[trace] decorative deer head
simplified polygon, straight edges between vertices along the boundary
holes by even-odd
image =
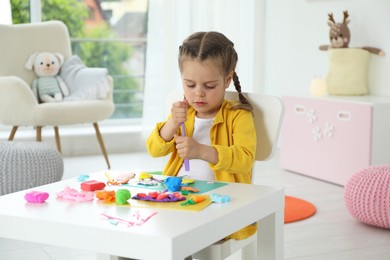
[[[333,13],[329,13],[328,15],[329,19],[328,24],[330,27],[329,38],[330,36],[330,41],[332,48],[347,48],[349,44],[350,40],[350,31],[348,27],[348,23],[351,21],[347,18],[349,17],[348,11],[343,11],[344,18],[342,23],[336,23],[333,17]]]

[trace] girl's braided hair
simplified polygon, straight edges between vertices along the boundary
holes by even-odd
[[[233,71],[233,82],[239,98],[239,103],[233,106],[232,109],[243,109],[251,111],[253,110],[252,106],[242,93],[239,79],[235,69],[238,60],[238,56],[234,48],[234,43],[229,40],[226,36],[218,32],[211,31],[209,32],[197,32],[189,36],[182,44],[179,48],[179,54],[178,59],[180,70],[182,70],[182,60],[187,57],[203,61],[210,58],[215,58],[221,60],[221,69],[225,77],[231,72]]]

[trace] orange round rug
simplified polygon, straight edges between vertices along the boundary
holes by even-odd
[[[312,204],[311,203],[301,199],[289,196],[285,196],[284,222],[285,224],[288,223],[297,221],[302,220],[308,218],[312,216],[316,213],[316,207]]]

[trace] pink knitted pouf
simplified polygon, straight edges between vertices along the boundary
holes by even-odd
[[[378,227],[390,229],[390,164],[385,165],[373,166],[361,170],[356,173],[350,178],[345,186],[344,197],[346,206],[352,216],[363,223]]]

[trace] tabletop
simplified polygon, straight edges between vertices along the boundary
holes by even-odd
[[[100,203],[97,199],[87,202],[66,201],[56,198],[56,194],[68,186],[72,188],[80,188],[80,183],[76,178],[66,180],[6,195],[0,196],[0,237],[92,251],[103,254],[145,259],[182,259],[197,252],[247,225],[271,216],[268,229],[271,233],[271,244],[275,243],[275,236],[278,241],[270,253],[276,259],[282,259],[281,254],[283,235],[283,221],[284,193],[283,188],[249,184],[231,183],[205,193],[207,194],[216,193],[230,196],[231,201],[227,203],[213,203],[201,211],[176,210],[150,207],[146,208]],[[131,215],[138,214],[145,217],[157,213],[142,225],[129,227],[121,224],[113,225],[102,216],[103,213],[127,220]],[[50,195],[47,201],[43,203],[28,203],[24,198],[25,194],[32,190],[47,191]],[[90,175],[90,179],[103,180],[105,175],[102,171]],[[130,190],[132,195],[139,189],[132,187],[121,186]],[[268,237],[258,235],[264,242]]]

